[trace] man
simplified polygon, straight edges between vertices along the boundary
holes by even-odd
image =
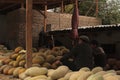
[[[73,57],[73,62],[72,66],[74,63],[74,70],[76,71],[83,67],[88,67],[92,69],[93,67],[93,60],[92,53],[92,49],[89,44],[89,38],[87,36],[83,35],[79,37],[78,40],[78,44],[74,46],[70,53],[69,52],[67,56],[62,56],[64,57],[60,60],[63,61],[69,58],[69,57]]]
[[[101,46],[100,48],[98,41],[96,40],[92,40],[91,42],[91,46],[93,50],[94,61],[94,65],[95,67],[98,66],[105,67],[106,63],[106,56],[105,52]]]

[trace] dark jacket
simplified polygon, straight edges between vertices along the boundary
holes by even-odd
[[[95,68],[97,66],[105,67],[106,63],[106,55],[104,51],[101,47],[95,47],[97,48],[93,48],[93,52],[94,60],[94,64]]]
[[[74,66],[74,69],[72,70],[76,70],[74,71],[81,69],[79,68],[86,67],[93,68],[93,63],[92,50],[90,46],[88,46],[90,45],[86,43],[82,43],[80,44],[75,46],[71,51],[71,52],[64,56],[63,57],[61,60],[62,61],[64,61],[71,57],[73,57],[73,63],[70,65]]]

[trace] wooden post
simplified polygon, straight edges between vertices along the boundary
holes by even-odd
[[[27,65],[25,66],[28,68],[32,66],[32,0],[26,0],[26,48],[27,52],[26,61]]]
[[[98,0],[96,0],[96,18],[98,15]]]
[[[61,0],[61,13],[65,12],[64,11],[64,2],[65,1]]]
[[[44,32],[46,33],[47,20],[47,3],[45,3],[44,8],[44,16],[45,14],[44,19]],[[46,17],[45,18],[45,16],[46,16]]]

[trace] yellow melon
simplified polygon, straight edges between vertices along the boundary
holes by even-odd
[[[96,67],[92,69],[92,73],[94,74],[100,71],[103,71],[103,68],[101,67]]]
[[[23,66],[27,63],[26,62],[25,60],[21,60],[19,63],[20,68],[21,67],[25,67]]]
[[[27,76],[24,71],[23,73],[19,74],[19,78],[23,80],[25,80],[25,79]]]
[[[9,70],[11,67],[12,66],[8,66],[3,69],[3,74],[6,74],[7,75]]]
[[[87,79],[91,74],[92,76],[92,72],[88,71],[84,73],[79,76],[77,80],[87,80]]]
[[[13,67],[18,67],[19,66],[19,62],[18,61],[14,61],[13,63]]]
[[[16,61],[18,61],[18,62],[22,60],[25,60],[25,54],[19,54],[17,58],[16,57]]]
[[[0,73],[3,73],[4,68],[8,66],[9,65],[4,65],[0,67]]]
[[[42,56],[37,56],[33,58],[32,61],[33,64],[43,64],[45,60],[44,59]]]
[[[43,75],[47,74],[48,70],[47,68],[43,67],[30,67],[32,68],[28,68],[25,72],[26,75],[33,76]]]
[[[66,66],[59,66],[53,73],[51,76],[52,79],[54,80],[64,77],[69,70],[70,69]]]
[[[15,61],[11,61],[11,63],[10,61],[8,65],[13,66],[13,65]]]
[[[17,53],[23,49],[23,47],[19,46],[15,48],[14,52]]]
[[[79,71],[83,70],[84,71],[89,71],[91,70],[87,67],[84,67],[79,70]]]
[[[24,72],[25,72],[26,69],[24,68],[22,68],[18,70],[18,74],[20,74]]]
[[[49,63],[52,63],[56,60],[55,56],[51,55],[47,55],[46,57],[46,61]]]
[[[16,60],[16,59],[19,54],[12,54],[10,57],[11,59]]]
[[[36,77],[29,78],[29,80],[46,80],[47,78],[48,77],[44,75],[40,75],[38,76],[34,76]]]
[[[8,75],[12,75],[14,70],[16,69],[12,67],[12,69],[11,67],[8,71]]]
[[[51,64],[46,62],[45,63],[44,62],[42,66],[47,68],[50,69],[51,68]]]
[[[14,70],[13,75],[14,77],[18,77],[19,73],[18,71],[21,69],[22,69],[22,67],[18,67]]]
[[[70,76],[75,72],[68,72],[64,77],[64,79],[69,80]]]
[[[32,64],[32,67],[41,67],[41,65],[39,64]]]
[[[10,61],[11,63],[12,59],[8,59],[10,58],[7,59],[2,62],[5,64],[9,64]]]

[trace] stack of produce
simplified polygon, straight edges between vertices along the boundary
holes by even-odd
[[[82,68],[78,71],[71,71],[67,66],[63,66],[63,65],[55,69],[48,69],[44,67],[33,67],[29,68],[24,72],[19,75],[19,78],[23,80],[120,80],[120,75],[117,74],[115,70],[112,70],[104,71],[103,68],[99,67],[96,67],[91,70],[89,68],[85,67]]]
[[[107,70],[112,69],[116,70],[120,70],[120,60],[118,60],[114,58],[108,58],[106,68]]]
[[[6,75],[12,75],[16,77],[18,77],[18,76],[20,73],[24,72],[26,69],[24,68],[25,62],[24,62],[25,61],[25,53],[19,53],[19,51],[21,51],[23,49],[22,47],[17,47],[11,55],[9,55],[10,56],[2,60],[2,63],[3,65],[0,67],[0,72]],[[24,61],[23,60],[24,60]]]
[[[32,66],[34,67],[38,66],[36,67],[44,67],[48,69],[53,69],[51,68],[55,69],[59,66],[62,65],[56,62],[56,61],[60,59],[64,53],[69,52],[69,50],[64,47],[54,47],[52,50],[44,48],[39,50],[39,52],[33,52],[32,57]],[[25,51],[22,47],[19,47],[15,48],[14,52],[7,58],[1,61],[3,62],[0,62],[4,65],[1,65],[0,70],[1,73],[8,75],[13,75],[14,77],[18,77],[19,74],[24,72],[26,69],[26,59],[25,61],[26,55],[26,49]]]

